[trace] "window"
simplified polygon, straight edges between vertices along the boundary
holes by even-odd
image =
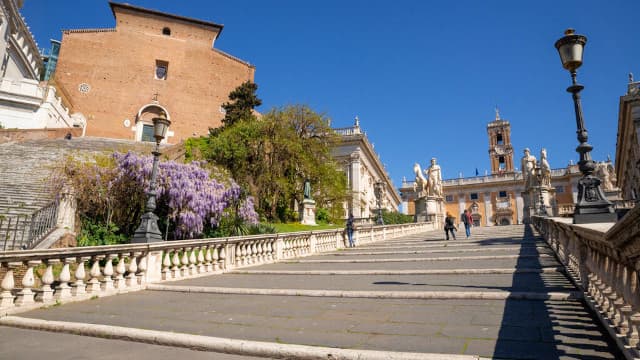
[[[564,186],[560,186],[562,185],[558,186],[555,187],[556,193],[564,193]]]
[[[499,197],[504,198],[508,197],[507,196],[507,192],[505,191],[499,191]]]
[[[448,202],[452,202],[454,201],[453,196],[454,195],[446,195],[445,197],[445,201]]]
[[[146,142],[155,142],[154,136],[154,129],[153,125],[144,124],[142,134],[141,141]]]
[[[499,162],[499,168],[500,170],[504,170],[506,166],[505,161],[505,160],[504,156],[499,156],[498,160]]]
[[[470,199],[473,200],[478,200],[478,193],[471,193],[470,195]]]
[[[171,32],[170,28],[166,27],[165,26],[162,30],[162,34],[168,36],[172,35],[171,34]]]
[[[503,137],[501,133],[498,133],[496,138],[497,144],[498,145],[503,145],[504,143]]]
[[[168,62],[159,60],[156,60],[155,73],[155,79],[161,80],[165,80],[167,79],[168,69]]]

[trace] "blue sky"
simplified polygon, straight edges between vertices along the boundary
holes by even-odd
[[[474,175],[476,167],[482,175],[489,166],[486,124],[494,118],[494,106],[499,107],[502,118],[510,121],[517,168],[524,147],[529,147],[537,157],[541,147],[546,147],[552,168],[558,168],[578,159],[575,118],[570,94],[565,91],[570,82],[569,75],[561,66],[554,44],[570,26],[588,37],[584,64],[579,70],[578,79],[586,87],[582,93],[585,121],[595,160],[605,160],[608,154],[615,156],[619,96],[625,94],[628,72],[635,72],[640,79],[640,47],[637,38],[637,16],[640,12],[640,1],[473,1],[469,0],[447,1],[349,1],[345,0],[301,1],[297,0],[263,1],[201,0],[173,1],[127,0],[131,4],[223,24],[225,28],[215,46],[255,65],[262,112],[276,106],[298,103],[306,104],[330,117],[334,127],[351,126],[356,114],[397,187],[404,176],[412,178],[412,165],[418,161],[424,168],[432,157],[437,157],[445,178]],[[115,23],[107,1],[26,0],[22,13],[41,47],[48,47],[49,39],[61,39],[61,29],[113,27]]]

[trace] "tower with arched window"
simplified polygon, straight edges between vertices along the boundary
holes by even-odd
[[[510,125],[509,121],[500,118],[499,109],[496,107],[495,111],[496,115],[494,120],[487,124],[487,129],[489,140],[489,154],[492,174],[514,173],[513,158],[513,149],[510,137]]]

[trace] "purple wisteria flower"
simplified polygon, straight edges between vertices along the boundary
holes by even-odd
[[[194,238],[202,234],[206,225],[217,226],[226,209],[231,205],[241,201],[237,214],[247,223],[258,223],[258,217],[255,211],[253,198],[241,199],[241,189],[235,182],[231,181],[228,187],[211,178],[208,170],[202,168],[203,162],[193,162],[189,164],[184,164],[173,161],[159,162],[159,168],[156,189],[158,208],[165,207],[170,220],[174,226],[174,238],[179,239],[185,239]],[[114,157],[117,173],[115,181],[132,181],[146,191],[149,191],[153,160],[152,156],[141,156],[130,152],[125,154],[115,153]]]

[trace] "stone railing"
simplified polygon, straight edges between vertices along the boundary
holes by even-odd
[[[107,246],[0,252],[0,316],[30,310],[38,307],[111,295],[145,289],[148,283],[171,281],[220,273],[242,267],[263,264],[345,248],[346,237],[342,229],[332,230],[222,238],[162,242],[147,244],[131,244]],[[355,240],[359,245],[435,229],[434,223],[412,223],[399,225],[377,226],[360,226],[354,232]]]
[[[533,223],[556,253],[559,259],[566,267],[573,280],[585,293],[585,300],[598,316],[629,360],[640,356],[640,207],[636,207],[617,223],[573,225],[570,218],[546,218],[534,216]]]

